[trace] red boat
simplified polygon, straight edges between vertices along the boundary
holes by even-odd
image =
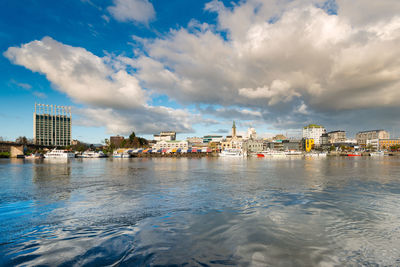
[[[264,157],[266,156],[263,154],[259,154],[261,153],[257,154],[258,159],[259,158]]]
[[[354,153],[352,154],[348,154],[346,155],[350,157],[361,156],[361,154]]]

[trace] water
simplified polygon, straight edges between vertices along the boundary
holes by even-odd
[[[185,265],[190,266],[324,266],[347,265],[400,265],[400,158],[391,157],[373,158],[350,158],[338,157],[322,159],[224,159],[213,158],[191,159],[182,158],[126,159],[75,159],[68,162],[56,161],[0,160],[0,265],[89,266]]]

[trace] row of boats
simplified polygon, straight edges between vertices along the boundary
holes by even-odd
[[[250,156],[259,157],[257,158],[269,157],[273,156],[274,157],[299,156],[314,157],[325,157],[329,154],[326,152],[311,152],[305,153],[301,151],[292,150],[290,151],[283,151],[267,150],[269,151],[264,151],[255,153],[251,153]],[[221,151],[220,156],[225,157],[243,157],[247,156],[247,153],[240,149],[226,149],[226,150]],[[380,151],[376,152],[371,152],[365,155],[374,156],[384,156],[384,152],[383,151]],[[351,152],[353,153],[348,153],[343,155],[350,157],[356,157],[361,156],[363,155],[359,152]]]
[[[103,158],[108,156],[101,151],[86,151],[81,154],[76,154],[73,152],[66,150],[59,150],[55,149],[43,155],[38,153],[32,154],[26,157],[27,159],[48,158]],[[304,153],[300,151],[281,151],[269,150],[256,153],[252,153],[249,155],[261,158],[269,156],[279,156],[283,157],[288,156],[297,156],[320,157],[326,157],[328,153],[324,152],[318,152]],[[154,150],[154,152],[150,149],[144,150],[141,149],[137,150],[118,150],[113,153],[114,158],[131,158],[133,153],[168,153],[168,151],[159,150]],[[241,149],[227,149],[220,152],[218,156],[225,157],[244,157],[248,156],[247,152],[246,152]],[[191,149],[184,152],[179,149],[173,152],[181,153],[200,152],[204,151],[201,149]],[[384,156],[384,152],[381,151],[377,152],[372,152],[368,155],[373,156]],[[361,153],[356,152],[347,154],[347,156],[361,156]],[[204,152],[211,152],[211,150],[205,149]]]
[[[257,157],[259,158],[273,156],[283,157],[290,156],[300,156],[305,155],[315,157],[323,157],[327,156],[327,153],[322,152],[320,153],[316,153],[318,152],[304,154],[300,151],[283,151],[267,150],[269,151],[265,151],[254,153],[248,154],[251,156]],[[227,149],[222,151],[221,150],[220,156],[223,157],[245,157],[249,155],[241,149]]]
[[[101,151],[86,151],[81,154],[76,154],[73,152],[66,150],[61,150],[55,149],[45,154],[35,153],[25,157],[26,159],[30,159],[51,158],[60,158],[65,159],[78,157],[76,158],[101,158],[106,157],[108,156]]]

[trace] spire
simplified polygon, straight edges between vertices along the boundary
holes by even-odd
[[[236,128],[235,121],[233,121],[232,132],[232,138],[236,137]]]

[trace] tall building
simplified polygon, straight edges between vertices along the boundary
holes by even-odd
[[[35,102],[35,110],[33,116],[33,130],[34,140],[35,144],[39,145],[50,146],[64,146],[71,145],[71,107],[53,105],[37,104]]]
[[[322,126],[314,124],[310,124],[310,125],[304,127],[303,130],[303,138],[306,139],[313,139],[314,141],[314,145],[316,146],[320,146],[321,142],[321,138],[322,134],[326,133],[326,129]]]
[[[357,143],[360,145],[364,146],[367,144],[367,140],[380,139],[389,139],[390,137],[389,133],[387,131],[383,130],[369,130],[371,131],[366,131],[358,132],[356,135]]]

